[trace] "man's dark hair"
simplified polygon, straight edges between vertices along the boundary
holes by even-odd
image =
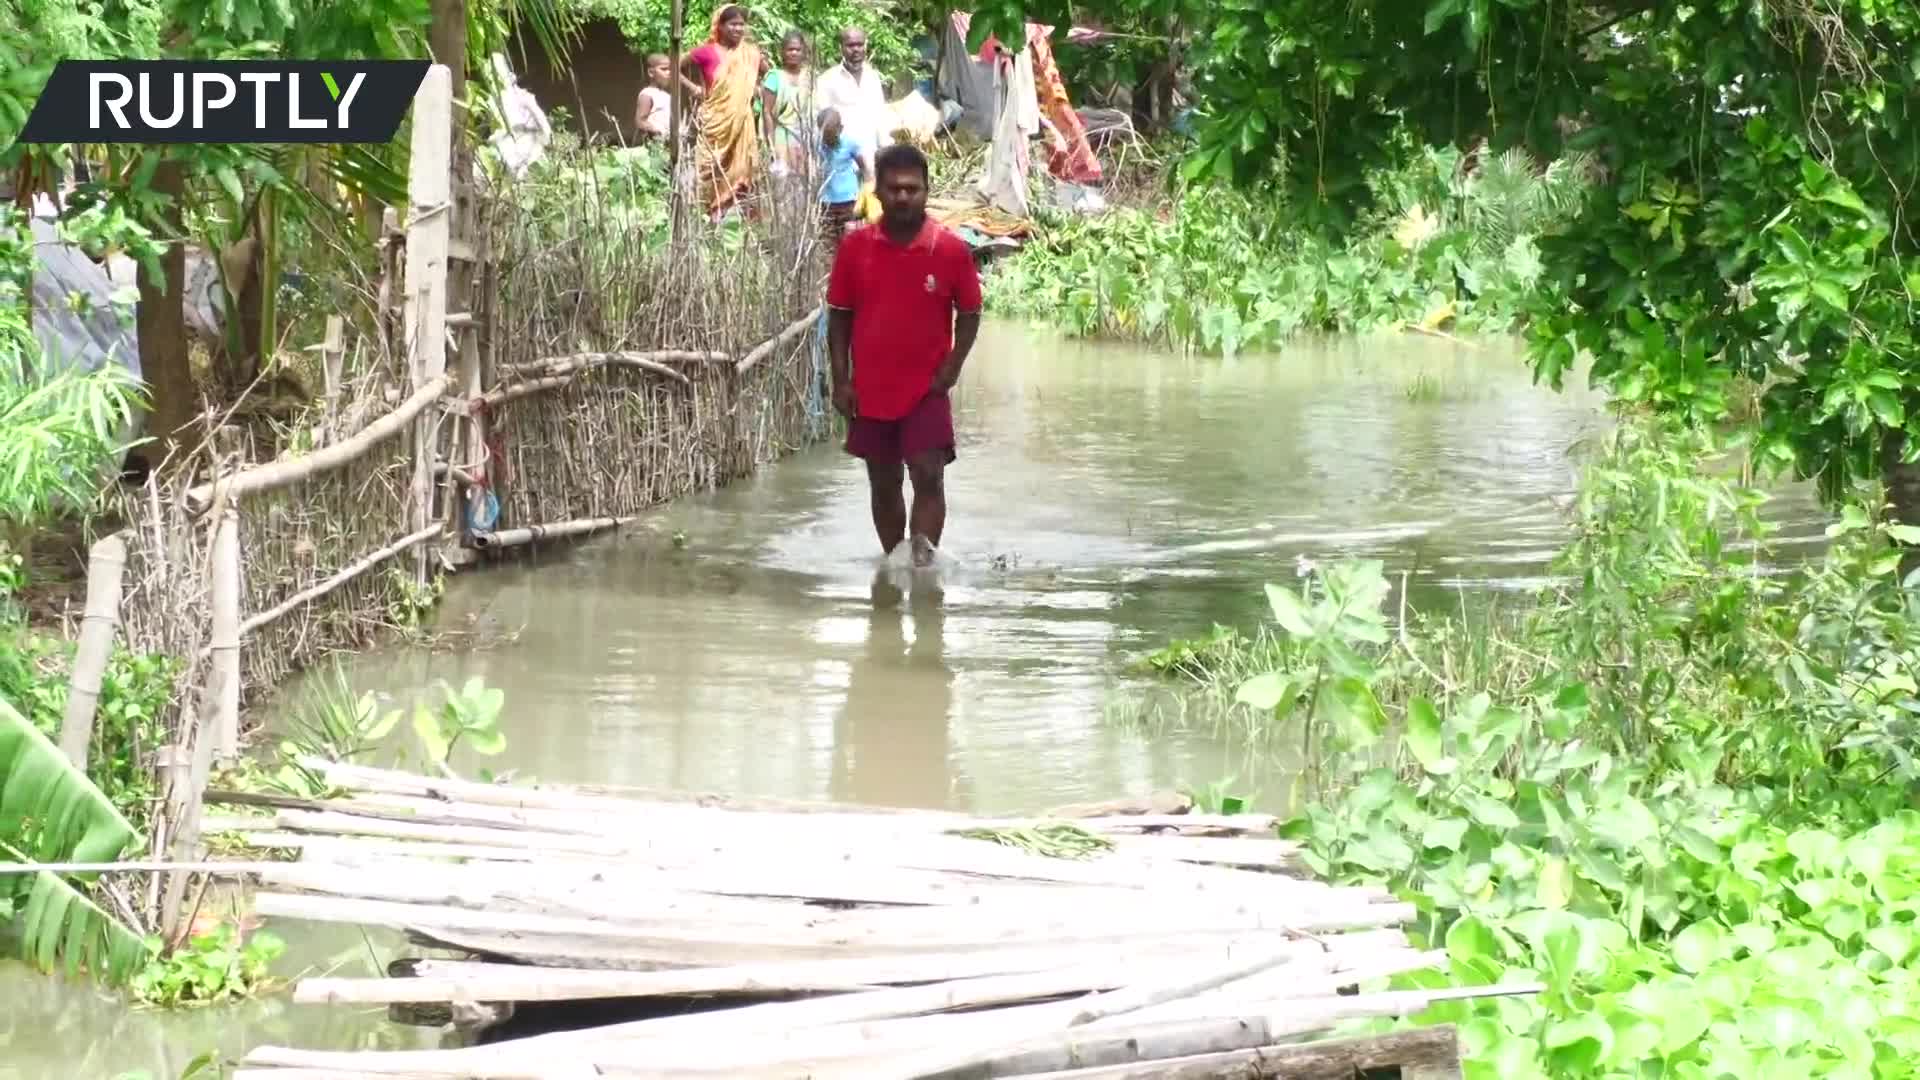
[[[919,173],[924,183],[930,185],[930,172],[928,160],[918,148],[906,143],[894,143],[880,150],[875,157],[874,170],[876,180],[890,172],[911,170]]]

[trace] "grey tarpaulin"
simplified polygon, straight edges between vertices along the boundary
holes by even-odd
[[[970,23],[970,14],[952,12],[944,28],[945,46],[936,75],[937,92],[942,98],[959,103],[963,110],[958,122],[983,138],[991,138],[998,112],[995,68],[969,52],[966,41],[967,27]]]
[[[62,241],[53,222],[37,216],[30,221],[36,258],[33,276],[31,322],[48,371],[75,369],[94,371],[109,363],[118,365],[137,378],[141,376],[134,303],[114,303],[115,286],[106,268],[93,262],[80,248]],[[124,438],[136,438],[145,418],[136,415],[134,428]]]

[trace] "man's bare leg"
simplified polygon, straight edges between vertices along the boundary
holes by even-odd
[[[904,463],[868,460],[866,464],[869,478],[871,511],[876,532],[885,554],[890,555],[904,539],[908,516],[902,488],[905,471]]]
[[[913,557],[916,565],[925,566],[931,563],[934,549],[938,548],[943,534],[946,511],[944,492],[945,450],[933,450],[916,455],[907,462],[907,470],[912,479],[914,493],[911,520],[914,543]]]

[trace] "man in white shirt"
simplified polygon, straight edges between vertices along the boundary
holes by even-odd
[[[855,139],[862,148],[862,157],[867,169],[866,175],[873,176],[874,156],[882,138],[889,134],[881,129],[888,111],[884,88],[879,74],[866,64],[868,45],[866,32],[849,26],[840,33],[839,40],[842,62],[819,74],[815,84],[816,104],[818,108],[832,108],[838,111],[843,121],[845,133]]]

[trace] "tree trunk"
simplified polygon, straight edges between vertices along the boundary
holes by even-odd
[[[430,0],[430,33],[429,44],[434,62],[448,66],[451,76],[451,95],[456,104],[464,97],[467,44],[467,5],[465,0]],[[455,105],[455,142],[459,143],[462,111]]]
[[[198,412],[198,397],[190,366],[187,333],[183,311],[185,287],[185,248],[180,205],[185,185],[184,167],[177,161],[161,161],[152,178],[151,190],[168,200],[162,213],[165,230],[175,238],[159,260],[165,281],[157,285],[143,265],[137,275],[139,298],[136,321],[141,371],[152,395],[149,433],[155,440],[146,456],[156,467],[187,433],[182,430],[190,425]]]

